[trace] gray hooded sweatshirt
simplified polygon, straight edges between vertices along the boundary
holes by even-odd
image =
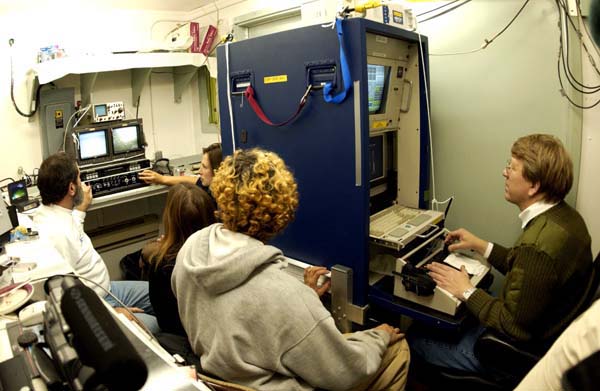
[[[197,232],[188,238],[178,255],[171,282],[178,304],[180,317],[194,351],[200,356],[202,369],[225,380],[262,390],[288,391],[321,388],[331,390],[347,390],[365,380],[377,371],[389,341],[389,334],[379,330],[371,330],[342,335],[335,325],[331,315],[322,304],[316,292],[282,270],[286,265],[280,250],[243,234],[230,231],[218,223]]]

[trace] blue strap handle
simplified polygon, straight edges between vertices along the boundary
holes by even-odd
[[[341,64],[344,89],[337,94],[332,97],[332,83],[325,83],[323,90],[323,95],[326,102],[338,104],[342,102],[346,97],[348,91],[351,87],[351,79],[350,72],[347,60],[345,54],[343,43],[343,36],[342,19],[336,19],[336,29],[338,37],[340,49],[340,60]]]

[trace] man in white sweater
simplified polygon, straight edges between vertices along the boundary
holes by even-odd
[[[136,317],[140,320],[153,332],[160,331],[149,300],[147,281],[116,281],[110,282],[107,268],[101,257],[94,248],[89,237],[83,230],[86,212],[92,201],[92,195],[90,187],[79,179],[79,169],[75,161],[64,153],[58,153],[47,158],[41,165],[38,176],[38,186],[42,200],[42,204],[35,213],[33,219],[42,240],[48,241],[73,268],[76,274],[82,277],[82,281],[114,307],[122,306],[106,292],[109,291],[136,313]]]

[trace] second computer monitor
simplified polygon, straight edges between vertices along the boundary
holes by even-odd
[[[112,127],[112,143],[113,153],[117,155],[140,151],[144,150],[141,140],[141,132],[138,124],[131,124],[120,127]]]

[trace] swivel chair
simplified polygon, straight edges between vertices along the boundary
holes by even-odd
[[[472,373],[424,364],[428,373],[437,375],[433,381],[435,385],[443,385],[443,389],[480,390],[484,389],[490,391],[511,390],[515,388],[523,378],[533,367],[552,345],[553,340],[537,343],[517,341],[505,335],[493,330],[486,330],[478,339],[475,345],[475,354],[487,372],[483,374],[479,373]],[[600,283],[600,254],[598,254],[593,262],[592,271],[592,283],[581,308],[572,320],[588,309],[598,296]]]

